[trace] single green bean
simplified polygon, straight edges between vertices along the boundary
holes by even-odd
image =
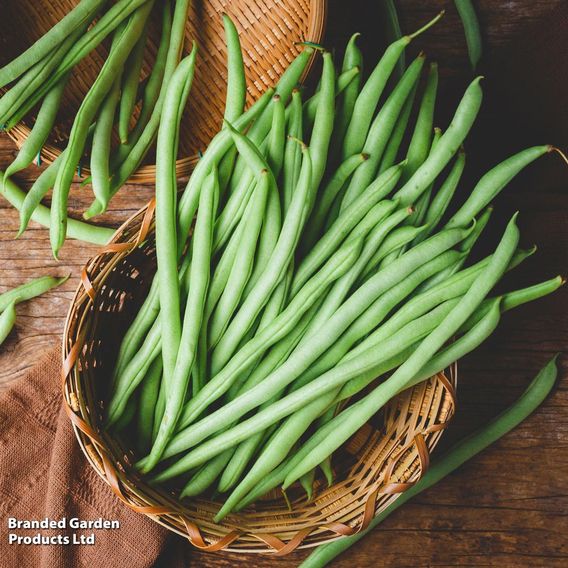
[[[425,160],[428,155],[430,148],[438,83],[438,67],[437,63],[431,62],[424,93],[420,105],[415,127],[410,142],[407,154],[407,165],[403,174],[402,182],[404,183],[415,173],[418,168]]]
[[[93,192],[102,212],[106,211],[110,195],[110,176],[109,161],[111,150],[112,133],[115,115],[120,96],[120,77],[117,77],[111,89],[102,104],[95,124],[90,162],[91,168],[91,177]],[[85,219],[88,219],[88,215],[84,214]]]
[[[191,55],[184,59],[173,74],[165,98],[164,111],[158,134],[156,164],[156,247],[158,284],[160,304],[160,318],[162,333],[162,355],[164,367],[164,375],[167,385],[174,372],[181,336],[180,302],[176,248],[177,239],[176,230],[176,194],[177,188],[175,172],[175,164],[177,152],[177,134],[181,118],[180,109],[184,109],[187,98],[186,83],[191,83],[194,71],[196,50],[194,47]]]
[[[64,283],[70,276],[58,278],[49,276],[45,276],[30,281],[9,291],[0,294],[0,312],[2,312],[12,303],[19,303],[36,297]]]
[[[349,83],[345,88],[338,102],[333,136],[334,144],[337,144],[337,148],[332,148],[332,154],[336,155],[340,152],[347,129],[352,117],[356,101],[360,92],[362,79],[361,72],[363,65],[363,59],[362,54],[356,43],[360,34],[357,33],[352,36],[347,44],[342,64],[342,73],[354,69],[360,70],[355,77]]]
[[[290,104],[290,113],[288,119],[288,138],[286,142],[282,176],[282,209],[285,214],[291,202],[297,183],[299,175],[301,163],[301,146],[295,140],[303,140],[303,127],[301,93],[296,89],[292,94],[292,100]]]
[[[152,443],[152,435],[154,424],[154,414],[162,378],[162,362],[160,356],[153,361],[146,376],[143,380],[140,390],[137,418],[137,425],[136,438],[138,451],[142,453],[146,453],[150,451]]]
[[[397,120],[383,154],[378,171],[379,175],[397,162],[399,151],[406,133],[416,94],[418,83],[417,83],[407,98]]]
[[[147,19],[141,34],[133,48],[125,63],[120,90],[121,92],[118,113],[118,131],[120,142],[123,144],[127,143],[130,129],[130,122],[137,102],[139,82],[147,40],[149,19]]]
[[[465,202],[455,214],[451,217],[446,226],[451,227],[468,224],[479,212],[493,200],[496,196],[521,170],[540,157],[552,151],[554,147],[545,145],[532,147],[513,155],[500,163],[486,173],[478,182]]]
[[[107,228],[88,224],[71,218],[68,222],[68,233],[69,237],[91,243],[101,245],[106,244],[114,234],[114,230]],[[23,206],[25,198],[25,193],[11,180],[9,179],[4,182],[0,183],[0,194],[8,200],[16,209],[21,210]],[[39,203],[31,215],[31,219],[44,226],[49,228],[51,221],[49,209]],[[0,169],[0,177],[3,178],[4,174]]]
[[[243,58],[240,42],[237,30],[233,22],[227,14],[223,14],[223,18],[228,56],[227,67],[228,71],[227,78],[227,90],[224,119],[228,121],[232,122],[242,114],[244,109],[246,96],[246,82]]]
[[[8,167],[5,172],[5,179],[6,179],[29,166],[39,154],[53,127],[60,106],[61,100],[67,81],[67,77],[65,77],[48,92],[38,112],[35,123],[30,133],[21,147],[16,158]]]
[[[0,313],[0,345],[2,345],[10,333],[13,328],[15,324],[16,318],[15,301],[11,301]]]
[[[463,25],[467,46],[469,58],[473,69],[476,68],[482,54],[482,44],[480,28],[479,24],[473,4],[470,0],[453,0]]]

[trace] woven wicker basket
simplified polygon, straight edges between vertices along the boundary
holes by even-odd
[[[189,539],[196,546],[205,550],[286,554],[297,548],[314,546],[365,529],[374,516],[418,480],[428,466],[429,455],[455,411],[455,368],[402,393],[333,456],[337,482],[327,489],[321,481],[316,482],[315,497],[309,503],[300,487],[292,487],[287,495],[291,509],[281,493],[274,492],[242,513],[230,515],[222,524],[215,524],[212,519],[220,504],[200,498],[179,502],[174,491],[152,488],[133,468],[134,455],[125,445],[109,436],[101,427],[106,387],[122,336],[144,298],[155,270],[153,207],[151,203],[125,223],[117,232],[114,238],[83,270],[82,281],[70,308],[63,337],[63,385],[66,407],[81,447],[94,468],[128,506]]]
[[[221,126],[225,103],[227,68],[222,13],[226,13],[233,19],[240,35],[247,77],[249,104],[276,81],[301,48],[295,43],[302,41],[320,42],[324,30],[326,7],[326,0],[194,0],[191,5],[186,31],[186,47],[195,39],[199,47],[198,63],[188,111],[184,117],[180,143],[180,158],[177,163],[178,178],[188,175],[200,149],[204,149]],[[49,29],[77,4],[77,0],[14,0],[0,2],[0,65],[5,64]],[[58,123],[52,136],[41,152],[42,161],[52,162],[64,147],[74,116],[85,94],[93,82],[108,52],[107,41],[78,65],[66,90]],[[149,45],[142,73],[146,76],[155,57],[160,23],[158,17],[149,31]],[[132,182],[153,183],[155,178],[154,157],[150,155],[143,166],[132,176]],[[26,140],[34,121],[31,117],[7,132],[19,147]],[[83,174],[88,175],[88,168],[82,168]]]

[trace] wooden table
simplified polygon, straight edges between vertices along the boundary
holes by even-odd
[[[568,404],[567,381],[568,359],[564,355],[559,386],[538,412],[505,438],[388,519],[379,529],[335,563],[339,566],[409,567],[434,566],[568,566]],[[486,76],[486,100],[478,123],[468,142],[468,178],[460,190],[465,194],[478,173],[520,148],[537,143],[550,142],[565,146],[568,140],[566,64],[567,12],[563,0],[503,2],[478,1],[487,62],[481,69]],[[489,419],[510,403],[554,352],[568,351],[568,287],[553,296],[507,314],[498,330],[487,343],[460,363],[458,415],[443,441],[443,447]],[[72,274],[67,284],[39,299],[19,305],[17,327],[0,351],[0,389],[24,374],[43,352],[57,344],[82,265],[97,248],[80,242],[67,241],[58,264],[51,256],[47,231],[35,224],[18,240],[14,240],[19,215],[4,201],[0,199],[0,291],[40,274]],[[566,168],[557,157],[546,157],[526,171],[497,199],[492,229],[485,237],[479,255],[494,245],[510,214],[519,208],[523,245],[538,244],[539,252],[507,278],[505,288],[525,285],[566,272],[568,256],[568,201]],[[411,54],[422,48],[440,62],[442,103],[439,107],[438,125],[445,127],[464,86],[471,77],[459,21],[450,1],[399,1],[403,30],[414,30],[440,8],[449,8],[445,19],[410,48]],[[340,47],[353,30],[364,31],[360,42],[370,62],[380,50],[380,29],[372,1],[353,0],[340,6],[330,1],[327,45]],[[283,559],[198,553],[188,548],[188,566],[295,566],[306,553],[301,552]],[[152,187],[127,186],[119,193],[101,223],[117,226],[151,197]],[[73,215],[78,215],[90,201],[90,190],[75,188],[70,203]],[[15,147],[6,136],[0,136],[0,168],[4,169],[15,155]],[[39,171],[34,166],[17,179],[26,188]],[[182,540],[174,537],[171,545],[185,546]]]

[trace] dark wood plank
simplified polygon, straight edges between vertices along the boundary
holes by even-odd
[[[558,567],[567,565],[568,449],[568,394],[566,382],[568,359],[561,358],[561,380],[555,392],[537,413],[496,445],[392,516],[377,530],[336,562],[337,566],[376,566],[395,567],[442,566]],[[484,34],[486,98],[480,120],[468,142],[468,179],[460,190],[465,194],[480,171],[526,145],[545,142],[566,143],[568,128],[566,117],[566,3],[561,0],[506,2],[480,0],[477,4]],[[516,397],[552,353],[568,349],[568,289],[505,316],[497,333],[483,346],[460,363],[459,413],[441,445],[446,446],[499,412]],[[0,351],[0,388],[23,374],[43,352],[59,341],[68,307],[83,264],[97,248],[81,243],[68,241],[58,264],[51,257],[47,232],[34,224],[20,240],[12,240],[18,224],[17,213],[0,199],[0,291],[43,273],[73,275],[62,288],[18,307],[17,329]],[[538,244],[539,253],[506,279],[505,288],[525,285],[566,271],[568,256],[568,204],[566,169],[557,158],[549,157],[525,171],[497,201],[493,225],[481,248],[487,250],[495,243],[510,213],[520,208],[523,245]],[[448,11],[443,21],[417,41],[410,53],[423,49],[439,60],[442,79],[439,125],[444,128],[465,84],[471,77],[460,23],[452,2],[400,0],[399,5],[403,30],[415,30],[443,6]],[[380,52],[381,39],[374,2],[354,0],[348,3],[330,3],[326,44],[340,51],[345,39],[355,30],[363,31],[361,43],[369,62]],[[203,554],[186,547],[187,566],[295,566],[307,553],[300,552],[283,559],[229,554]],[[102,222],[116,227],[150,198],[152,187],[127,186],[118,195]],[[14,155],[14,145],[4,136],[0,136],[0,168],[5,168]],[[89,190],[76,189],[70,203],[77,216],[90,201]],[[38,173],[34,167],[18,178],[26,188]],[[186,546],[176,537],[172,537],[171,546]]]

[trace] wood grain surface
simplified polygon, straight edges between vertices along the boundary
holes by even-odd
[[[334,566],[390,567],[454,566],[557,567],[568,566],[568,356],[561,356],[561,379],[555,392],[531,418],[488,450],[393,515],[361,543],[335,562]],[[478,123],[467,142],[468,159],[467,178],[460,189],[462,199],[481,172],[509,154],[531,144],[550,143],[568,147],[567,93],[567,67],[568,13],[566,0],[481,1],[477,2],[484,38],[484,57],[480,70],[486,77],[484,106]],[[460,363],[458,414],[441,444],[442,448],[492,417],[513,400],[554,352],[568,352],[568,288],[507,315],[492,339]],[[0,389],[23,375],[42,353],[59,342],[69,302],[79,281],[80,269],[96,247],[68,240],[57,263],[50,254],[48,232],[34,223],[20,239],[13,240],[18,224],[18,213],[0,198],[0,292],[41,274],[72,275],[63,287],[18,307],[17,327],[0,351]],[[568,171],[558,157],[550,155],[523,172],[497,200],[491,229],[484,238],[479,256],[493,247],[511,213],[519,208],[523,246],[538,244],[538,253],[506,279],[503,289],[522,286],[568,271]],[[441,8],[447,8],[445,19],[410,48],[410,57],[421,49],[440,62],[441,98],[437,122],[444,129],[465,85],[471,78],[462,31],[452,2],[403,0],[398,2],[403,30],[414,30]],[[340,54],[346,39],[355,31],[362,31],[361,43],[368,62],[372,62],[381,51],[381,27],[374,1],[352,0],[348,3],[330,2],[326,45]],[[179,537],[171,537],[171,551],[184,546],[188,567],[295,566],[306,555],[303,551],[282,559],[224,554],[210,555],[194,551]],[[114,198],[110,210],[99,222],[116,227],[151,197],[153,187],[127,186]],[[91,198],[90,189],[75,188],[71,197],[72,214],[78,217]],[[0,169],[4,169],[15,156],[15,147],[4,134],[0,138]],[[16,179],[26,189],[40,171],[34,166]]]

